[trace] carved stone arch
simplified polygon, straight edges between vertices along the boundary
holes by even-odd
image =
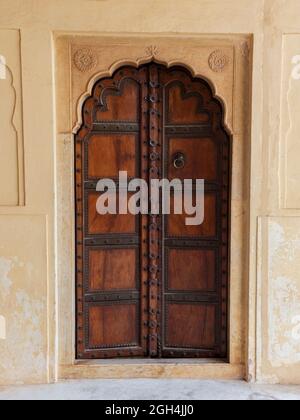
[[[221,104],[224,117],[223,122],[223,126],[228,135],[232,135],[232,130],[231,125],[228,120],[228,116],[226,102],[222,95],[218,93],[216,84],[209,78],[188,64],[179,60],[173,60],[169,61],[157,58],[154,55],[149,58],[141,58],[134,61],[132,60],[119,60],[111,65],[107,70],[102,70],[93,75],[87,82],[87,89],[80,97],[77,102],[76,110],[77,120],[75,125],[72,130],[73,134],[77,134],[83,123],[83,114],[82,112],[83,106],[87,99],[93,96],[93,90],[98,81],[107,78],[111,78],[121,67],[132,67],[137,69],[143,65],[148,64],[152,62],[163,66],[169,69],[173,67],[180,67],[184,69],[195,79],[199,79],[207,83],[210,89],[212,97],[219,103]]]

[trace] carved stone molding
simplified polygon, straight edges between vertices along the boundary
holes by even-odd
[[[218,44],[213,44],[210,38],[200,37],[189,39],[183,38],[179,40],[174,37],[156,37],[134,38],[132,41],[130,37],[106,37],[104,45],[100,43],[98,38],[93,36],[85,37],[79,36],[75,39],[73,38],[68,39],[61,37],[58,42],[59,48],[67,61],[69,57],[70,74],[72,78],[72,105],[71,126],[68,126],[67,119],[59,118],[60,131],[64,132],[70,128],[73,133],[77,132],[82,123],[82,114],[81,110],[82,104],[90,94],[95,82],[100,78],[111,77],[120,67],[128,65],[138,67],[154,60],[158,63],[168,67],[179,65],[185,67],[196,77],[205,78],[212,87],[216,96],[223,103],[225,111],[225,122],[229,130],[239,132],[244,129],[242,120],[233,117],[233,98],[234,68],[235,59],[241,55],[239,47],[250,38],[245,36],[234,36],[231,43],[225,42],[218,38]],[[237,61],[238,65],[242,65],[240,61]],[[71,50],[71,56],[67,53]],[[251,49],[250,39],[248,42]],[[236,50],[239,54],[235,55]]]
[[[224,70],[230,62],[230,58],[221,50],[214,50],[210,55],[208,61],[210,69],[214,72],[220,72],[224,71]]]
[[[250,56],[250,48],[248,42],[243,42],[240,46],[240,51],[244,59],[248,61]]]
[[[159,49],[156,45],[152,45],[146,48],[146,55],[149,56],[155,57],[156,56],[159,54]]]
[[[94,54],[92,49],[88,48],[83,48],[76,51],[73,57],[73,60],[74,64],[79,71],[84,72],[90,71],[96,67],[98,62],[96,55]]]

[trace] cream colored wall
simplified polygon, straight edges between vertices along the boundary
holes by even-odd
[[[300,53],[300,0],[50,0],[0,0],[0,55],[6,55],[6,74],[13,79],[0,79],[0,90],[7,92],[8,98],[0,93],[0,123],[1,166],[0,195],[0,384],[43,382],[56,380],[58,367],[57,283],[56,232],[56,138],[54,36],[60,33],[110,33],[254,34],[254,53],[252,107],[250,246],[248,370],[248,379],[267,382],[300,383],[300,343],[297,317],[300,313],[300,277],[299,273],[300,209],[298,182],[300,176],[297,156],[300,152],[297,133],[299,122],[297,111],[300,107],[299,88],[300,81],[292,78],[292,58]],[[11,117],[3,103],[4,98],[13,110]]]

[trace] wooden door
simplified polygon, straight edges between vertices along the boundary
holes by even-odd
[[[230,181],[230,139],[223,126],[224,113],[221,105],[206,82],[191,76],[185,69],[178,67],[169,69],[154,63],[137,68],[125,67],[119,70],[110,78],[101,80],[95,84],[91,97],[83,105],[83,124],[76,137],[75,153],[76,187],[76,230],[77,252],[76,262],[77,318],[77,355],[78,359],[130,357],[198,358],[202,357],[227,358],[227,330],[229,274],[229,203]],[[130,179],[141,178],[148,182],[152,179],[180,179],[205,180],[205,220],[200,226],[187,226],[185,222],[186,214],[178,215],[173,212],[169,215],[155,214],[133,216],[129,214],[99,215],[96,211],[96,202],[99,195],[96,191],[96,182],[102,178],[118,179],[119,171],[127,171]]]

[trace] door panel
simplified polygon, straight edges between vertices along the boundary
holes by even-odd
[[[196,179],[205,179],[204,212],[204,220],[201,225],[189,226],[186,223],[187,214],[175,214],[171,200],[171,214],[164,217],[164,226],[162,241],[164,274],[163,281],[162,311],[164,318],[164,333],[162,337],[161,356],[166,357],[226,357],[227,352],[228,264],[229,196],[230,140],[222,126],[222,107],[213,97],[210,87],[205,82],[191,77],[186,71],[178,69],[170,69],[161,73],[162,96],[164,100],[164,149],[163,153],[164,167],[163,177],[171,179],[192,179],[196,184]]]
[[[203,237],[212,239],[216,238],[217,234],[217,205],[218,203],[216,194],[211,192],[206,192],[204,199],[204,222],[200,225],[186,225],[186,218],[192,217],[183,210],[183,214],[174,214],[174,200],[171,199],[171,214],[168,216],[166,224],[167,228],[166,235],[168,237],[195,237],[199,238]]]
[[[88,250],[89,273],[88,278],[89,279],[88,288],[90,292],[120,290],[124,289],[125,290],[137,289],[139,284],[139,273],[136,268],[138,266],[139,252],[138,248],[128,248],[124,249],[120,248],[107,249],[103,248],[98,248]]]
[[[77,359],[89,359],[141,357],[192,358],[203,357],[226,358],[228,345],[229,234],[231,141],[223,125],[224,110],[206,81],[194,77],[183,67],[166,68],[155,63],[150,63],[139,68],[124,67],[116,71],[113,76],[98,81],[83,106],[83,124],[76,137],[75,147],[76,177],[76,241]],[[187,214],[175,214],[173,194],[170,203],[171,211],[169,215],[157,214],[141,215],[119,214],[116,201],[117,214],[99,215],[96,206],[100,193],[96,191],[97,182],[106,178],[117,180],[120,171],[127,171],[129,179],[138,177],[147,182],[158,179],[191,179],[194,204],[196,179],[205,179],[204,222],[196,226],[186,224]],[[117,184],[116,193],[122,187]]]
[[[168,162],[169,166],[168,177],[171,179],[175,178],[182,179],[204,179],[207,181],[216,181],[218,178],[218,146],[212,138],[200,138],[178,137],[178,138],[169,138],[169,153]],[[174,158],[177,153],[183,153],[185,161],[183,167],[179,169],[174,167]]]
[[[122,215],[124,214],[110,214],[100,215],[97,211],[97,201],[99,197],[99,193],[89,192],[87,199],[87,232],[89,235],[104,234],[138,234],[138,217],[130,214]]]
[[[200,304],[171,303],[167,305],[166,312],[166,348],[174,348],[174,352],[176,352],[176,348],[188,349],[186,348],[195,349],[205,348],[213,350],[216,343],[215,335],[216,315],[216,309],[214,305]]]
[[[118,213],[119,203],[116,199],[117,214],[99,214],[96,207],[100,193],[96,192],[97,181],[106,178],[118,179],[119,171],[127,171],[129,177],[144,177],[144,164],[141,160],[141,153],[145,153],[144,148],[145,133],[142,129],[146,123],[142,106],[143,98],[147,95],[146,74],[142,69],[121,68],[113,77],[97,82],[93,90],[93,96],[87,99],[83,108],[84,123],[77,136],[75,152],[76,159],[77,271],[77,358],[82,359],[111,358],[118,357],[142,357],[148,354],[147,341],[144,337],[148,334],[147,317],[147,309],[148,299],[145,281],[144,261],[147,250],[145,242],[145,233],[142,227],[147,221],[144,216]],[[116,192],[120,191],[117,185]]]
[[[177,291],[183,290],[190,291],[216,291],[217,287],[216,269],[217,263],[217,254],[215,250],[207,249],[183,249],[178,248],[174,249],[168,249],[167,260],[166,287],[168,291]]]
[[[117,76],[118,80],[112,82],[109,78],[105,80],[97,86],[99,92],[100,100],[96,109],[96,121],[116,122],[119,121],[136,122],[140,120],[140,91],[139,80],[136,80],[137,71],[126,70],[119,72]]]
[[[139,340],[139,314],[138,305],[134,303],[123,303],[125,304],[111,305],[105,304],[91,305],[89,308],[89,348],[91,349],[100,347],[104,348],[119,347],[136,347],[140,345]]]
[[[138,153],[138,137],[134,134],[126,134],[122,135],[118,134],[98,134],[90,137],[88,145],[88,176],[90,179],[95,178],[98,180],[102,178],[118,178],[120,171],[127,171],[129,177],[135,177],[139,175],[138,172],[139,170],[137,157]]]
[[[183,75],[179,75],[178,71],[178,80],[175,79],[172,84],[166,87],[166,93],[168,108],[167,123],[176,124],[192,124],[199,123],[201,124],[209,122],[209,112],[203,108],[203,102],[202,98],[198,93],[194,92],[189,92],[186,85],[179,80],[182,79]]]

